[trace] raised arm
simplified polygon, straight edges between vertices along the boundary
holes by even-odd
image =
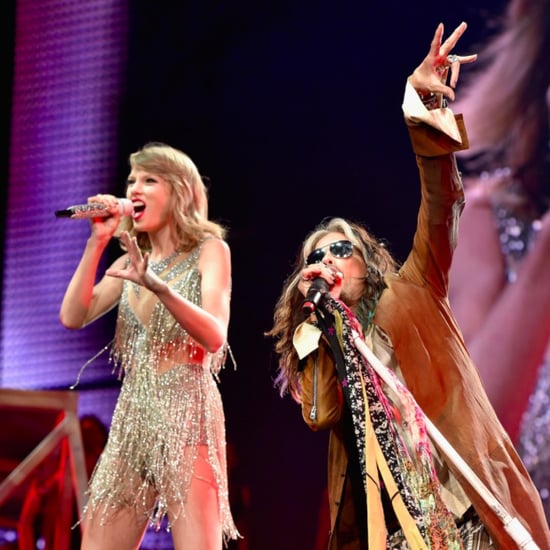
[[[78,265],[70,281],[63,298],[59,314],[60,321],[66,328],[75,329],[81,328],[108,311],[118,303],[122,287],[122,282],[111,277],[103,277],[100,282],[96,285],[97,272],[100,261],[105,249],[115,232],[120,221],[120,214],[117,200],[114,196],[102,195],[101,200],[108,205],[111,216],[104,218],[91,220],[91,232]],[[125,260],[123,256],[114,262],[114,267],[121,266]],[[90,197],[89,202],[93,202],[100,196]]]
[[[464,194],[453,152],[467,148],[468,144],[465,129],[461,117],[455,117],[451,110],[446,107],[446,98],[454,99],[454,88],[457,82],[461,63],[473,62],[477,55],[459,56],[450,53],[465,29],[467,24],[461,23],[443,43],[443,24],[438,26],[431,43],[429,53],[409,77],[403,107],[417,161],[421,183],[421,202],[413,248],[401,271],[402,275],[421,285],[428,284],[441,296],[446,296],[448,289],[448,276],[458,231],[458,218],[464,202]],[[451,71],[449,87],[446,82]]]

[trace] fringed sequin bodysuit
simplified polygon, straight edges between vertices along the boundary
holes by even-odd
[[[518,451],[536,486],[540,492],[547,519],[550,521],[550,343],[549,341],[544,361],[539,370],[536,386],[530,397],[527,409],[522,419],[518,443]],[[522,193],[520,185],[511,182],[503,193],[495,195],[492,201],[503,257],[505,261],[507,282],[511,284],[516,280],[518,268],[534,242],[540,225],[538,215],[526,196]],[[509,171],[503,169],[490,173],[482,174],[481,181],[490,182],[492,178],[511,180]]]
[[[229,507],[225,439],[225,423],[221,397],[214,378],[225,360],[225,349],[215,355],[207,353],[195,343],[159,300],[153,303],[149,322],[142,323],[130,305],[149,292],[128,281],[124,281],[117,322],[112,358],[121,368],[123,382],[113,417],[108,442],[91,479],[87,513],[99,513],[104,523],[121,508],[132,507],[149,519],[158,530],[170,507],[172,522],[185,512],[186,500],[199,450],[206,455],[217,487],[220,519],[225,540],[238,537]],[[175,291],[195,304],[201,305],[200,276],[197,266],[200,249],[199,245],[185,259],[170,263],[159,275]]]

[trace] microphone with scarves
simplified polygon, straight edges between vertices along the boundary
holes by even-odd
[[[82,219],[103,218],[111,216],[106,205],[92,202],[92,203],[69,206],[65,209],[55,211],[55,218]],[[123,198],[117,198],[119,211],[122,216],[128,216],[133,214],[134,210],[133,204],[129,199]]]
[[[312,281],[302,305],[302,310],[304,314],[309,315],[315,311],[325,293],[329,291],[329,285],[327,281],[321,277],[315,277]]]

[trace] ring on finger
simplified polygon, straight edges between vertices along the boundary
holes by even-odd
[[[458,62],[460,58],[459,57],[458,55],[451,54],[447,56],[447,64],[448,62],[451,66],[454,63]]]

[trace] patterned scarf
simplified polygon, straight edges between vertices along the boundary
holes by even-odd
[[[337,371],[352,418],[356,443],[366,496],[369,516],[369,544],[382,548],[386,544],[386,535],[378,528],[373,535],[373,518],[383,516],[380,502],[373,503],[374,496],[379,501],[380,475],[386,486],[396,514],[410,547],[414,549],[462,549],[462,542],[452,515],[447,509],[441,497],[440,484],[435,470],[423,413],[408,390],[394,375],[396,392],[385,385],[368,362],[358,351],[353,340],[353,332],[364,334],[359,321],[345,305],[326,294],[323,303],[316,311],[319,327],[330,343],[336,362]]]

